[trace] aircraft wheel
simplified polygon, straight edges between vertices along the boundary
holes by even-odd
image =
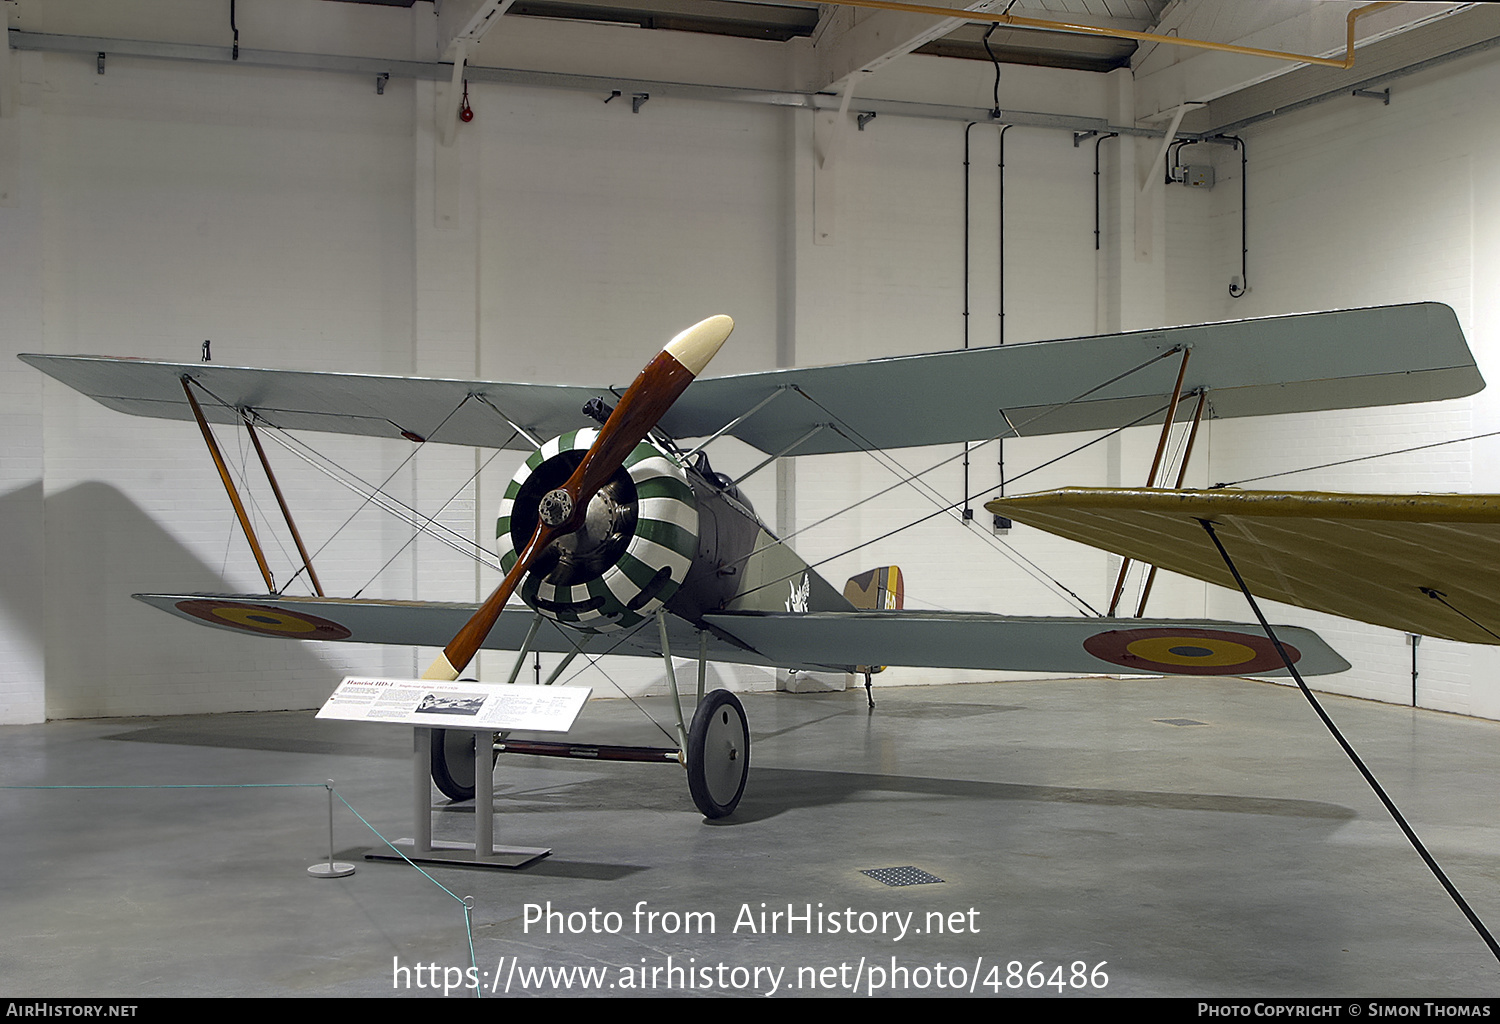
[[[474,759],[476,737],[482,735],[489,737],[489,733],[480,733],[470,730],[434,728],[431,739],[431,775],[434,783],[443,794],[453,800],[470,800],[475,796]],[[492,753],[492,766],[498,756]]]
[[[747,781],[750,757],[750,736],[746,717],[740,701],[729,690],[717,689],[707,694],[696,710],[689,730],[687,771],[690,791],[695,804],[705,817],[712,819],[722,818],[732,813],[740,800]]]

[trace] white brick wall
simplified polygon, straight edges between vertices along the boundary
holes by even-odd
[[[447,155],[433,148],[431,86],[394,82],[378,97],[364,78],[112,60],[101,77],[88,59],[51,56],[34,61],[45,87],[22,110],[22,202],[0,209],[0,296],[8,309],[8,348],[193,359],[207,337],[219,362],[589,383],[627,383],[664,338],[707,313],[730,312],[740,325],[715,372],[771,367],[786,350],[807,365],[962,345],[963,125],[884,116],[847,138],[839,158],[835,245],[813,245],[811,115],[785,110],[654,98],[639,114],[590,94],[470,85],[477,116]],[[1146,208],[1121,210],[1139,147],[1104,142],[1104,249],[1093,250],[1093,149],[1064,133],[1016,128],[1006,137],[1006,340],[1080,335],[1163,308],[1173,323],[1425,298],[1453,303],[1485,368],[1494,370],[1500,238],[1500,126],[1491,110],[1500,64],[1473,61],[1401,80],[1390,105],[1335,101],[1250,130],[1250,295],[1231,301],[1226,283],[1239,269],[1239,157],[1227,147],[1192,147],[1193,162],[1214,161],[1219,183],[1210,193],[1171,186]],[[342,671],[420,671],[427,652],[275,643],[194,628],[129,600],[133,590],[261,588],[192,426],[131,419],[101,409],[12,362],[0,371],[8,449],[0,485],[8,537],[23,540],[0,627],[0,719],[312,706]],[[994,551],[973,528],[938,519],[848,555],[840,552],[933,510],[933,503],[905,488],[798,537],[797,545],[832,581],[888,561],[904,566],[910,605],[1066,615],[1072,606]],[[1214,424],[1200,441],[1192,482],[1231,480],[1500,426],[1485,395],[1449,405]],[[1285,479],[1285,486],[1468,490],[1500,487],[1500,450],[1493,440]],[[502,453],[474,486],[472,451],[424,451],[390,486],[424,511],[461,492],[445,518],[490,543],[497,499],[520,456]],[[1410,698],[1410,649],[1399,634],[1281,608],[1279,618],[1316,625],[1357,667],[1320,685],[1390,701]],[[971,343],[992,344],[998,312],[995,130],[974,130]],[[1420,696],[1426,705],[1500,718],[1489,650],[1429,641],[1419,648]],[[478,598],[495,580],[446,548],[424,539],[399,556],[367,595]],[[866,456],[824,456],[799,464],[796,521],[806,527],[893,479]],[[367,509],[317,560],[329,592],[351,594],[406,540],[406,529]],[[1155,431],[1138,430],[1017,483],[1017,490],[1144,478]],[[1006,540],[1099,608],[1107,601],[1114,559],[1019,527]],[[270,451],[308,540],[317,547],[360,503],[274,448]],[[1184,580],[1159,580],[1151,613],[1247,618],[1236,597]],[[1006,72],[1018,89],[1068,81],[1068,109],[1105,114],[1113,94],[1103,76]],[[321,439],[369,480],[384,479],[410,452],[404,445]],[[1013,440],[1004,449],[1010,478],[1088,438]],[[988,90],[988,68],[941,65],[951,103]],[[610,659],[607,672],[631,691],[660,686],[656,664]],[[1146,265],[1122,234],[1138,214],[1166,224]],[[971,490],[998,481],[993,445],[974,455]],[[758,462],[756,453],[725,443],[715,463],[732,474]],[[748,485],[755,505],[772,518],[775,476],[767,470]],[[961,495],[956,462],[927,479],[949,502]],[[950,457],[952,448],[894,453],[910,469]],[[912,668],[884,677],[898,683],[973,677]],[[716,668],[722,682],[769,686],[769,673]],[[438,227],[437,208],[457,210],[455,225]],[[484,661],[487,676],[509,667],[499,654]],[[876,401],[932,401],[933,396],[873,396]]]

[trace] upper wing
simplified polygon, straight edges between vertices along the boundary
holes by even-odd
[[[1500,644],[1500,495],[1387,495],[1234,491],[1185,491],[1073,488],[991,501],[986,507],[1027,525],[1232,589],[1237,586],[1200,521],[1209,520],[1252,592],[1264,597],[1418,634],[1479,643]]]
[[[812,454],[981,440],[1003,434],[1007,416],[1023,436],[1115,427],[1160,409],[1173,387],[1180,359],[1165,357],[1134,373],[1126,372],[1178,347],[1191,347],[1184,388],[1208,388],[1215,416],[1223,417],[1420,402],[1473,394],[1484,385],[1451,309],[1437,302],[1307,314],[917,355],[840,365],[773,370],[697,381],[661,420],[662,429],[677,437],[706,436],[770,398],[769,402],[727,432],[768,453]],[[177,364],[98,357],[27,355],[21,359],[113,409],[138,415],[191,419],[181,380],[190,376],[212,399],[201,403],[208,419],[236,423],[243,408],[282,428],[398,437],[405,433],[439,442],[530,450],[531,444],[512,435],[514,423],[545,439],[578,426],[583,403],[608,391],[601,388],[250,369],[199,363]],[[1076,401],[1077,397],[1121,374],[1125,376]]]
[[[1012,617],[980,613],[889,611],[871,612],[724,612],[707,615],[707,656],[714,661],[808,670],[854,671],[857,665],[882,664],[968,669],[1096,673],[1239,675],[1285,675],[1283,664],[1266,639],[1234,623],[1129,619]],[[137,595],[137,599],[190,621],[269,637],[443,646],[478,607],[470,604],[241,595]],[[567,632],[549,621],[533,641],[533,649],[566,654],[579,644],[587,654],[661,656],[658,630],[653,627],[604,636]],[[1345,671],[1350,666],[1311,630],[1277,626],[1304,674]],[[483,646],[488,649],[518,649],[535,615],[529,609],[507,608]],[[698,650],[698,632],[689,622],[668,616],[669,641],[678,655],[693,656]]]
[[[827,428],[793,448],[793,455],[890,448],[988,439],[1007,432],[1006,416],[1022,436],[1112,428],[1137,420],[1160,423],[1178,372],[1179,357],[1163,358],[1074,402],[1074,398],[1176,347],[1191,348],[1183,389],[1206,388],[1216,418],[1434,401],[1471,394],[1485,386],[1451,308],[1437,302],[1294,315],[898,357],[854,364],[790,369],[697,381],[690,401],[680,402],[661,422],[670,433],[686,437],[706,435],[784,386],[788,391],[730,432],[765,452],[780,452],[822,423],[854,429],[854,438]]]
[[[171,363],[106,357],[23,354],[19,358],[109,408],[135,415],[171,419],[193,420],[182,382],[185,377],[193,379],[204,416],[211,422],[238,424],[243,410],[252,410],[264,421],[280,428],[396,438],[405,436],[459,444],[531,451],[535,446],[515,436],[505,417],[545,439],[578,427],[583,404],[602,393],[600,388],[487,382],[326,372],[256,369],[205,363]]]

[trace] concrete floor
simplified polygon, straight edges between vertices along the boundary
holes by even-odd
[[[755,742],[750,787],[735,817],[710,825],[694,812],[678,767],[504,757],[496,777],[497,841],[554,848],[553,856],[521,872],[433,868],[433,882],[408,865],[360,861],[352,878],[319,881],[305,872],[328,848],[326,780],[386,837],[410,835],[409,734],[399,728],[318,722],[308,712],[66,722],[0,728],[0,773],[0,850],[0,986],[9,996],[431,995],[472,963],[461,896],[474,896],[472,943],[478,978],[512,992],[585,992],[582,974],[536,979],[539,969],[595,969],[605,990],[726,992],[935,994],[956,986],[975,995],[1041,993],[1174,996],[1494,996],[1500,993],[1498,964],[1295,690],[1256,682],[1170,680],[1027,682],[877,690],[878,709],[868,714],[863,693],[744,696]],[[1326,696],[1324,703],[1489,927],[1500,925],[1500,723]],[[618,742],[659,743],[662,737],[629,702],[607,699],[586,707],[579,730]],[[333,821],[340,858],[355,859],[379,840],[340,802]],[[438,836],[468,838],[473,807],[435,800]],[[890,889],[861,871],[914,865],[943,881]],[[763,932],[760,914],[812,905],[814,926]],[[160,786],[313,783],[313,788],[193,789],[29,789],[40,786]],[[527,924],[528,904],[568,915]],[[661,722],[670,720],[664,698],[643,702]]]

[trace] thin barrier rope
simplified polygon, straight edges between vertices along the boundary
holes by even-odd
[[[1199,519],[1200,523],[1208,534],[1260,624],[1304,696],[1327,728],[1391,815],[1418,854],[1479,934],[1497,960],[1500,960],[1500,945],[1425,847],[1396,805],[1312,693],[1254,598],[1209,520]]]
[[[334,789],[333,794],[383,843],[400,857],[406,863],[463,906],[465,919],[467,941],[471,960],[471,968],[477,977],[477,961],[473,943],[472,920],[472,900],[458,896],[415,863],[393,844],[344,799],[345,798]],[[481,987],[475,985],[476,998],[482,998]]]
[[[415,863],[395,846],[366,819],[334,788],[325,782],[315,783],[246,784],[99,784],[77,785],[0,785],[0,790],[183,790],[238,789],[315,788],[329,790],[383,843],[409,865],[464,907],[467,938],[472,968],[477,969],[477,961],[474,948],[472,926],[472,904],[470,900],[458,896]],[[476,986],[476,998],[480,997],[480,991]]]

